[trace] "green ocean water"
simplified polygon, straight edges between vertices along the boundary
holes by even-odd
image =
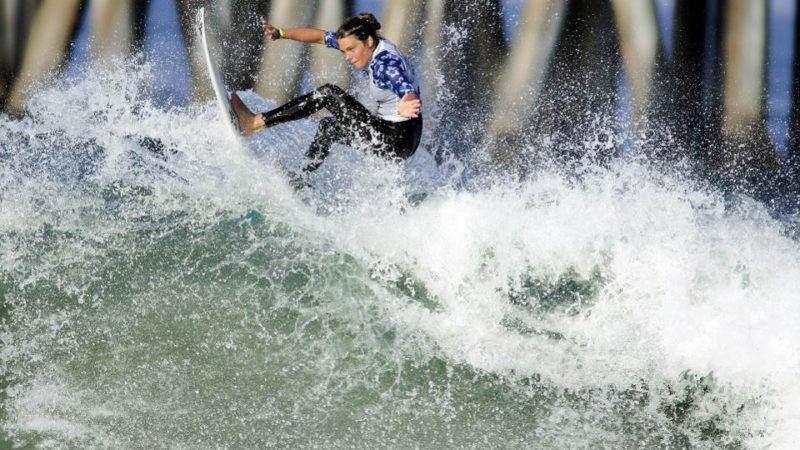
[[[297,160],[314,126],[305,122],[239,146],[225,136],[210,104],[166,111],[152,107],[142,93],[148,74],[98,71],[82,82],[42,91],[33,101],[39,114],[22,121],[0,118],[0,296],[2,300],[0,367],[4,389],[0,412],[0,437],[6,447],[39,448],[717,448],[786,447],[795,437],[800,394],[793,385],[799,370],[800,249],[787,224],[772,219],[759,204],[742,197],[732,205],[721,197],[633,165],[600,170],[577,184],[552,172],[523,183],[467,191],[436,183],[425,173],[409,182],[403,168],[340,148],[317,177],[315,192],[292,193],[276,166]]]

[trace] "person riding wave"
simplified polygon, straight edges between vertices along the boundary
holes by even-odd
[[[307,162],[300,175],[293,175],[293,185],[298,186],[306,185],[308,177],[322,164],[334,142],[364,149],[384,157],[405,159],[414,154],[419,144],[422,132],[422,124],[420,92],[413,66],[394,44],[377,34],[382,26],[371,13],[362,13],[348,19],[334,32],[311,28],[276,28],[260,17],[265,34],[272,40],[290,39],[302,42],[324,44],[329,48],[338,49],[352,66],[360,70],[367,69],[369,74],[369,104],[365,105],[339,87],[332,84],[326,84],[279,107],[263,113],[253,113],[235,93],[231,100],[242,134],[249,135],[278,124],[305,118],[324,108],[332,114],[322,119],[312,143],[306,153]]]

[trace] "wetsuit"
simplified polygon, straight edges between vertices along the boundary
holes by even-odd
[[[407,158],[415,152],[421,138],[422,118],[405,118],[398,113],[398,102],[406,93],[415,93],[419,98],[419,88],[416,81],[413,67],[392,43],[381,38],[367,67],[369,74],[369,93],[372,101],[366,106],[337,86],[326,84],[275,109],[262,114],[266,127],[307,117],[324,108],[332,114],[322,119],[313,141],[306,154],[309,161],[303,171],[306,175],[317,169],[328,155],[332,144],[339,143],[369,150],[378,155],[390,158]],[[334,32],[325,32],[325,45],[331,48],[339,49]]]

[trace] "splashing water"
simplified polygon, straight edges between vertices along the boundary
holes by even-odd
[[[785,447],[800,439],[800,391],[794,382],[800,373],[800,248],[785,224],[771,219],[762,206],[743,197],[730,201],[685,181],[655,175],[642,165],[623,163],[574,181],[548,170],[523,183],[501,183],[474,192],[449,188],[423,151],[403,168],[339,146],[314,179],[316,190],[293,194],[277,166],[296,167],[315,129],[310,121],[283,125],[250,140],[246,149],[229,139],[211,104],[163,111],[147,101],[148,67],[88,71],[86,80],[40,91],[29,105],[33,115],[19,122],[0,117],[0,297],[3,301],[0,364],[6,389],[0,416],[5,443],[46,448],[186,448],[343,447],[394,448]],[[261,108],[269,104],[251,93],[245,100]]]

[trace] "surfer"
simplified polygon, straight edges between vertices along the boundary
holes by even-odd
[[[260,17],[265,35],[272,40],[289,39],[307,43],[323,44],[330,48],[340,50],[347,61],[358,70],[369,70],[369,104],[365,105],[339,87],[331,84],[326,84],[275,109],[262,113],[253,113],[234,92],[231,100],[242,134],[249,135],[274,125],[307,117],[324,108],[332,114],[321,120],[314,139],[306,153],[307,163],[300,174],[293,175],[293,185],[300,187],[306,185],[308,176],[320,166],[335,142],[370,151],[383,157],[405,159],[414,154],[421,138],[422,125],[420,93],[413,66],[395,45],[378,34],[381,25],[371,13],[362,13],[348,19],[334,32],[311,28],[276,28]]]

